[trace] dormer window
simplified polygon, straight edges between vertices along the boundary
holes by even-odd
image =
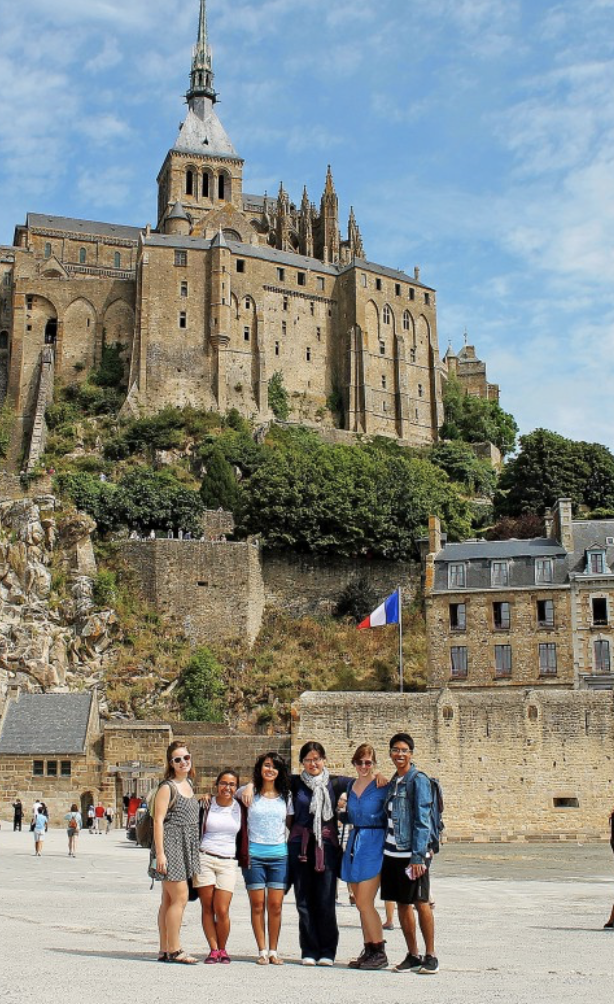
[[[452,589],[457,588],[464,588],[466,583],[465,567],[465,563],[450,563],[448,567],[448,588]]]
[[[535,560],[535,583],[540,584],[553,583],[553,562],[551,558],[539,558]]]
[[[509,567],[507,561],[493,561],[491,564],[491,586],[494,587],[507,586],[509,583]]]
[[[606,573],[608,569],[607,569],[604,550],[592,550],[587,552],[587,574],[598,575]]]

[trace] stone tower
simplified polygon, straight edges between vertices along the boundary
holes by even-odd
[[[215,88],[211,48],[208,43],[206,0],[200,0],[200,13],[197,43],[193,49],[189,88],[186,95],[188,110],[174,146],[168,153],[158,177],[158,230],[168,233],[167,220],[178,202],[190,219],[192,230],[206,218],[212,211],[226,209],[242,210],[242,174],[243,164],[216,113],[214,107],[217,101]],[[214,225],[217,231],[220,222],[217,218]]]
[[[320,220],[320,239],[321,245],[318,251],[318,256],[325,262],[337,263],[339,261],[340,249],[339,216],[338,198],[335,189],[330,164],[327,170],[325,186],[321,201]]]

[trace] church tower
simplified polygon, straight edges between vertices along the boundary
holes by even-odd
[[[335,189],[330,164],[328,168],[324,192],[322,196],[319,223],[319,245],[317,249],[317,254],[324,262],[338,263],[340,251],[339,214],[338,199]]]
[[[197,42],[193,50],[189,88],[186,95],[188,110],[175,144],[168,154],[158,177],[158,230],[168,232],[167,220],[172,212],[178,213],[182,208],[190,223],[191,231],[196,227],[202,232],[206,217],[213,211],[231,207],[240,212],[242,208],[242,174],[243,164],[214,109],[217,99],[214,83],[212,55],[208,40],[206,0],[201,0]]]

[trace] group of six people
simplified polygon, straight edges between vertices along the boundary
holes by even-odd
[[[388,967],[382,923],[374,902],[381,884],[381,899],[396,903],[408,951],[394,972],[438,973],[429,882],[432,782],[411,763],[415,743],[408,733],[397,733],[390,741],[390,754],[395,770],[392,780],[377,772],[376,755],[370,743],[360,744],[352,758],[355,777],[329,774],[324,747],[314,740],[304,744],[300,751],[301,774],[291,775],[283,758],[275,751],[259,756],[250,782],[241,787],[237,772],[227,768],[217,776],[214,796],[199,803],[193,789],[194,768],[187,745],[177,740],[168,747],[165,780],[158,786],[153,806],[153,838],[150,873],[162,883],[162,895],[158,918],[161,962],[195,964],[198,960],[180,947],[180,932],[190,884],[200,900],[203,929],[210,949],[205,964],[229,964],[227,946],[230,930],[229,912],[239,867],[243,874],[250,901],[252,923],[260,965],[283,965],[278,949],[284,894],[293,886],[298,916],[302,965],[333,966],[340,938],[335,910],[338,878],[348,884],[360,914],[364,945],[360,954],[348,964],[353,969],[371,970]],[[424,955],[419,952],[414,909],[425,944]],[[340,821],[350,827],[345,850],[339,830]]]

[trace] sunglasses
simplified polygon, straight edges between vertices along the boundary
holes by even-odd
[[[369,760],[363,759],[365,760],[357,760],[354,762],[356,766],[360,766],[369,767],[373,766],[373,760]]]
[[[173,757],[171,761],[174,764],[180,764],[184,762],[187,763],[191,762],[191,754],[184,755],[186,756],[181,756]]]

